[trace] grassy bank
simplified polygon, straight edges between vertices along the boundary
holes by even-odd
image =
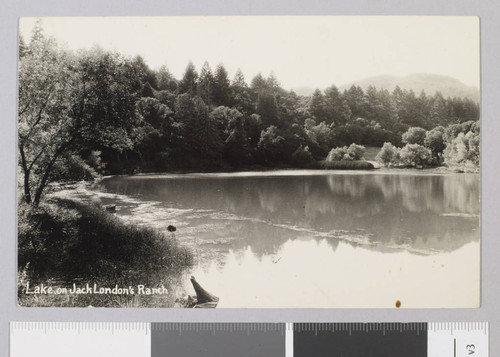
[[[325,165],[325,160],[315,161],[301,165],[277,164],[272,166],[254,165],[249,165],[238,167],[228,167],[230,166],[206,169],[208,168],[184,169],[154,170],[143,170],[137,169],[129,171],[123,171],[120,175],[135,175],[164,174],[179,174],[202,173],[227,173],[247,171],[263,172],[267,171],[286,170],[315,169],[364,170],[376,168],[371,163],[362,160],[358,161],[341,160],[331,164],[329,163]]]
[[[337,161],[323,161],[319,163],[319,164],[322,169],[339,170],[371,170],[375,168],[372,163],[365,161],[360,160],[356,161],[342,160]]]
[[[26,294],[27,282],[32,286],[42,283],[57,287],[71,287],[74,282],[79,286],[87,284],[105,287],[145,285],[149,287],[158,287],[162,285],[171,288],[183,269],[193,263],[193,257],[191,251],[180,245],[178,241],[150,228],[139,227],[126,224],[96,204],[89,204],[67,199],[53,199],[35,208],[23,205],[19,206],[18,263],[19,276],[18,283],[18,301],[20,305],[34,306],[164,306],[173,305],[174,296],[161,296],[160,301],[153,301],[159,297],[145,295],[142,299],[137,296],[83,295],[42,295],[36,296]]]
[[[372,161],[376,161],[376,157],[379,152],[380,152],[381,148],[382,147],[367,146],[366,148],[363,156],[365,160]]]

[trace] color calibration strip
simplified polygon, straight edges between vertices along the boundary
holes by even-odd
[[[197,357],[201,356],[288,357],[401,357],[488,357],[488,323],[279,323],[129,323],[61,322],[11,322],[10,357],[26,357],[35,355],[41,357],[119,356],[124,357]]]

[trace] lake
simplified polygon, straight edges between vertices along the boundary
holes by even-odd
[[[480,229],[479,174],[440,173],[429,171],[380,170],[367,172],[300,170],[203,174],[182,174],[123,176],[106,178],[92,189],[104,204],[117,204],[117,215],[131,223],[151,226],[164,231],[169,224],[177,227],[176,239],[193,248],[197,264],[186,272],[181,286],[173,287],[172,292],[180,296],[187,293],[194,294],[188,278],[193,274],[203,287],[220,298],[219,307],[393,307],[399,299],[402,308],[478,307],[480,293]]]

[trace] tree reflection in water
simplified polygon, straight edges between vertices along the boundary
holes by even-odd
[[[173,223],[166,221],[165,225],[177,223],[187,228],[179,230],[178,237],[196,236],[196,243],[207,248],[213,248],[220,253],[233,249],[239,250],[249,246],[256,255],[275,254],[280,246],[289,239],[326,239],[334,249],[340,239],[354,245],[363,244],[372,249],[383,250],[397,247],[421,252],[450,251],[457,249],[468,242],[479,240],[479,176],[472,174],[452,174],[434,175],[403,172],[399,174],[369,173],[339,173],[302,171],[294,175],[287,172],[249,175],[220,174],[198,174],[153,176],[117,177],[104,180],[98,189],[108,192],[135,197],[144,202],[156,202],[152,210],[184,209],[192,214],[180,214]]]

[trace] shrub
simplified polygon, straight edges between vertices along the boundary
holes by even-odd
[[[421,145],[417,144],[408,144],[400,150],[400,161],[402,165],[410,167],[424,167],[432,164],[433,160],[432,154],[431,150]]]
[[[339,147],[331,149],[326,159],[327,162],[337,161],[342,160],[347,153],[347,147],[345,146],[343,147]]]
[[[338,160],[352,161],[361,160],[363,157],[365,151],[365,147],[354,143],[353,143],[348,147],[346,146],[334,148],[330,151],[325,161],[340,161]]]
[[[399,149],[390,143],[389,142],[385,142],[383,146],[375,158],[375,160],[385,166],[394,166],[398,165],[400,160],[400,156]]]
[[[362,159],[365,152],[365,147],[361,145],[358,145],[354,143],[352,143],[347,150],[347,154],[351,157],[351,160],[360,160]]]
[[[22,205],[19,210],[19,238],[18,265],[21,270],[29,264],[31,274],[36,277],[49,276],[53,277],[84,278],[104,277],[117,280],[126,271],[134,270],[141,274],[163,268],[178,269],[192,264],[192,254],[187,248],[180,246],[176,240],[166,239],[163,234],[150,228],[128,225],[96,204],[87,204],[66,199],[55,199],[40,205],[37,209]]]

